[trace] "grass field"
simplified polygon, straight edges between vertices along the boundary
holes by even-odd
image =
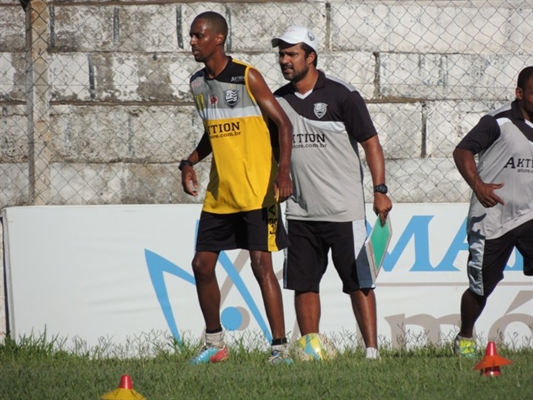
[[[134,389],[149,400],[193,399],[470,399],[488,400],[493,399],[533,399],[533,347],[513,351],[498,345],[498,354],[513,360],[513,365],[501,367],[501,376],[489,377],[472,370],[477,360],[458,359],[446,345],[433,345],[410,350],[400,349],[381,350],[381,360],[365,361],[361,348],[347,349],[334,360],[319,362],[297,362],[291,366],[266,364],[268,353],[266,349],[251,349],[236,345],[231,347],[231,359],[223,363],[193,366],[186,363],[195,351],[195,346],[177,347],[174,342],[157,351],[155,355],[131,358],[115,357],[99,357],[97,353],[76,354],[58,349],[54,340],[23,340],[18,343],[8,339],[0,347],[0,400],[99,399],[102,395],[117,388],[122,374],[128,374],[132,378]]]

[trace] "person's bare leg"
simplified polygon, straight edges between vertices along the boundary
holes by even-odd
[[[319,293],[309,291],[311,292],[295,292],[295,308],[297,320],[301,335],[303,336],[310,333],[319,333],[319,325],[321,314],[321,306]]]
[[[206,326],[206,331],[212,331],[221,328],[220,313],[220,309],[221,295],[216,276],[215,269],[218,257],[218,253],[214,252],[197,252],[194,257],[192,264],[193,271],[196,282],[196,288],[199,302]]]
[[[281,290],[279,282],[274,272],[271,253],[262,251],[250,251],[250,254],[252,270],[260,288],[267,317],[272,333],[273,339],[281,339],[286,337],[283,304]]]
[[[360,330],[367,348],[378,348],[377,337],[377,324],[376,301],[374,291],[373,289],[363,289],[352,292],[350,295],[353,310]]]
[[[469,288],[462,294],[461,305],[461,326],[459,335],[464,338],[472,338],[475,323],[481,314],[486,304],[486,297],[480,296],[474,293]]]

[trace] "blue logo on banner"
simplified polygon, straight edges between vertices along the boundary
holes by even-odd
[[[182,268],[153,252],[145,249],[145,257],[150,277],[159,303],[166,321],[172,334],[180,344],[181,338],[178,325],[174,316],[177,310],[173,310],[170,302],[164,275],[167,274],[173,275],[193,285],[196,285],[194,276]],[[218,260],[239,292],[248,308],[269,342],[272,340],[272,336],[266,323],[260,311],[236,268],[224,251],[220,252]],[[243,319],[241,311],[235,307],[226,307],[221,314],[221,321],[224,327],[229,330],[236,330],[241,326]]]
[[[409,243],[413,242],[415,255],[414,262],[409,269],[410,272],[454,272],[467,267],[465,266],[455,266],[454,262],[461,251],[468,251],[468,244],[466,238],[466,218],[461,225],[451,243],[442,243],[447,249],[445,255],[437,265],[432,265],[430,261],[429,224],[433,215],[414,215],[402,232],[395,232],[394,236],[399,235],[394,248],[389,248],[384,260],[383,267],[384,272],[391,272],[398,263]],[[150,277],[159,303],[166,321],[171,332],[178,342],[182,342],[175,316],[182,310],[173,310],[169,297],[165,280],[165,274],[173,275],[190,284],[195,286],[196,282],[192,274],[161,256],[145,248],[145,257]],[[222,251],[219,255],[218,261],[226,272],[233,286],[237,289],[249,311],[269,342],[273,339],[268,326],[252,296],[234,264],[230,260],[226,252]],[[221,321],[226,330],[237,330],[243,327],[244,315],[247,311],[240,307],[227,306],[221,311]],[[509,271],[522,271],[523,257],[515,248],[515,264],[505,268]],[[370,232],[371,228],[367,221],[367,231]]]
[[[459,271],[459,267],[453,265],[456,258],[461,251],[468,251],[468,244],[466,236],[466,217],[461,225],[451,243],[445,242],[441,246],[447,246],[447,250],[441,261],[436,265],[432,265],[430,261],[429,224],[434,215],[414,215],[401,233],[394,248],[387,253],[383,262],[383,270],[389,272],[393,270],[407,246],[412,240],[414,243],[414,252],[415,254],[414,263],[409,270],[411,272],[440,272]],[[513,271],[522,271],[523,257],[515,248],[515,264],[511,266],[507,265],[506,270]],[[398,234],[394,232],[394,237]],[[438,241],[438,237],[433,239]]]

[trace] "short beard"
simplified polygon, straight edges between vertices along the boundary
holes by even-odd
[[[285,79],[291,82],[292,83],[296,83],[304,79],[307,74],[309,70],[309,69],[306,64],[303,70],[299,72],[295,72],[294,68],[292,68],[293,72],[293,76],[291,77],[285,77],[285,73],[284,75]],[[282,68],[282,72],[283,74],[283,70]]]
[[[297,73],[295,73],[290,81],[293,83],[297,83],[306,77],[307,74],[309,70],[310,69],[306,66],[304,69]]]

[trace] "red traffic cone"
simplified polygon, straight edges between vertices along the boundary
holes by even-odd
[[[119,385],[119,388],[124,389],[133,389],[131,378],[129,375],[122,375],[121,378]]]
[[[119,388],[107,393],[100,397],[101,399],[106,400],[147,400],[142,395],[134,390],[131,378],[129,375],[122,375],[119,384]]]
[[[506,365],[512,364],[512,361],[498,355],[497,352],[495,343],[492,341],[490,341],[487,346],[486,350],[485,355],[481,361],[474,366],[473,370],[480,370],[481,374],[487,376],[500,376],[501,372],[500,367]]]

